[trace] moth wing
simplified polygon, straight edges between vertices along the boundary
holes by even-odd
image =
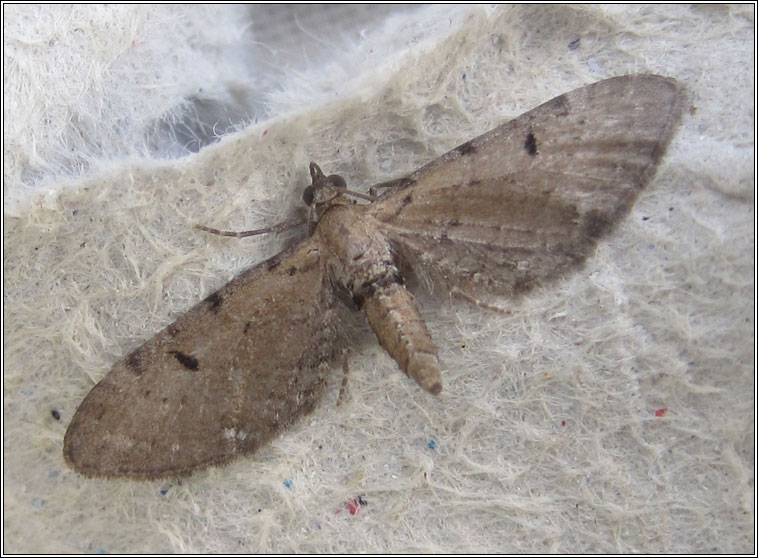
[[[582,262],[599,239],[632,206],[642,188],[648,183],[676,130],[685,96],[675,80],[653,75],[615,77],[566,93],[460,146],[411,174],[366,209],[379,220],[399,255],[423,278],[429,286],[460,287],[472,293],[516,294],[561,275]]]
[[[87,475],[153,478],[184,474],[203,467],[228,461],[233,456],[253,451],[300,416],[310,411],[322,394],[324,367],[319,365],[331,357],[336,324],[330,288],[325,288],[317,243],[309,240],[243,273],[204,300],[122,360],[90,391],[71,421],[64,440],[64,457],[75,469]]]

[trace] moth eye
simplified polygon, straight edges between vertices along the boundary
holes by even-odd
[[[313,186],[309,186],[304,190],[302,198],[305,204],[309,206],[313,203],[314,197],[314,195]]]
[[[328,180],[337,188],[342,189],[346,189],[346,181],[342,176],[335,174],[328,176]]]

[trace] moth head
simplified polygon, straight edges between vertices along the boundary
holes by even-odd
[[[303,194],[303,200],[308,206],[315,205],[321,205],[343,195],[346,188],[346,182],[342,176],[334,174],[326,177],[316,163],[310,162],[310,172],[312,180],[312,184],[306,188]]]

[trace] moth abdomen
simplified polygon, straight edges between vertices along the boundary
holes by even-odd
[[[399,282],[388,282],[374,287],[371,294],[363,297],[361,309],[380,343],[405,373],[417,382],[424,390],[436,395],[442,390],[442,384],[436,347],[431,338],[425,323],[419,312],[415,299],[411,293]]]

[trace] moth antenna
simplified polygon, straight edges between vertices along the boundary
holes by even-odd
[[[274,233],[280,233],[299,226],[305,225],[306,223],[302,221],[288,221],[273,226],[260,229],[245,231],[224,231],[198,224],[194,225],[194,228],[213,234],[222,236],[242,238],[252,236]]]

